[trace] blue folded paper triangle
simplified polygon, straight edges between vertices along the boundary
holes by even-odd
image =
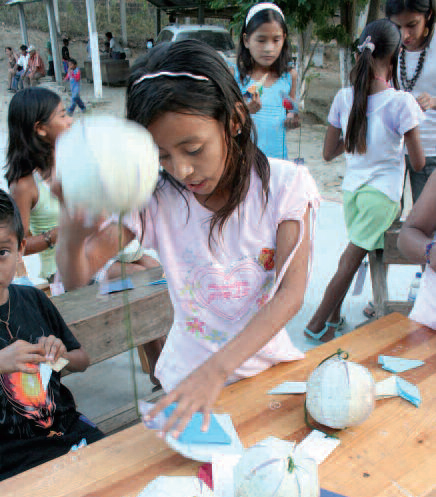
[[[320,493],[320,497],[346,497],[341,494],[339,494],[323,489],[321,489]]]
[[[382,367],[384,369],[393,373],[398,373],[406,371],[411,369],[416,368],[426,363],[420,360],[400,358],[399,357],[380,355],[378,358],[378,362]]]
[[[188,444],[222,444],[229,445],[232,441],[230,436],[222,427],[213,414],[211,414],[209,428],[205,433],[201,429],[203,421],[203,414],[199,412],[195,412],[190,421],[182,433],[178,436],[178,441]],[[167,407],[164,411],[165,416],[168,418],[177,406],[177,404],[173,403]]]
[[[421,403],[421,396],[419,390],[417,386],[410,383],[403,379],[404,378],[397,377],[396,381],[397,383],[397,390],[399,395],[406,400],[407,400],[417,407],[419,407]]]

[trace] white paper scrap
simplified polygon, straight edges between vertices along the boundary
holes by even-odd
[[[397,377],[394,375],[392,375],[384,380],[383,380],[376,383],[376,397],[378,398],[391,397],[398,396],[397,381]]]
[[[46,363],[40,363],[40,375],[43,388],[46,393],[47,389],[52,373],[52,368]]]
[[[214,497],[234,497],[234,468],[237,464],[242,454],[233,455],[215,454],[212,457],[212,471],[214,487],[214,491],[213,493]]]
[[[267,393],[271,395],[282,394],[301,394],[306,393],[306,382],[292,381],[288,381],[278,385]]]
[[[213,493],[206,484],[196,477],[173,477],[159,476],[144,488],[137,497],[213,497]]]
[[[62,357],[61,357],[55,362],[48,362],[49,366],[56,372],[58,372],[62,370],[69,362],[69,360]]]
[[[329,437],[323,433],[317,430],[314,430],[297,446],[298,450],[304,451],[306,455],[310,457],[315,460],[318,465],[322,463],[333,451],[340,443],[340,440],[335,438]]]

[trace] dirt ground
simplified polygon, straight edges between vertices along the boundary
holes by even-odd
[[[333,98],[340,86],[339,75],[339,62],[336,48],[329,45],[324,52],[324,67],[315,69],[317,76],[312,79],[305,105],[301,128],[288,132],[287,139],[290,159],[301,157],[312,173],[324,198],[336,201],[341,201],[340,187],[344,172],[345,164],[343,157],[326,164],[322,158],[322,149],[326,125],[326,118]],[[0,33],[0,133],[4,135],[7,131],[7,111],[12,94],[7,91],[7,62],[4,50],[6,46],[12,46],[17,53],[21,42],[20,30],[13,26],[1,26]],[[124,114],[125,87],[103,87],[103,100],[98,100],[94,98],[93,86],[83,79],[81,96],[88,108],[88,112],[94,114],[108,114],[120,116]],[[29,43],[37,47],[46,63],[47,58],[45,48],[49,34],[37,31],[29,30]],[[83,68],[83,62],[86,57],[86,40],[72,39],[70,43],[70,55],[78,60],[79,65]],[[70,98],[68,85],[62,86],[45,80],[42,84],[58,92],[68,106]],[[140,53],[132,49],[131,63]],[[74,118],[80,118],[77,111]]]

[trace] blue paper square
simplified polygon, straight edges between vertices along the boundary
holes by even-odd
[[[403,379],[404,378],[397,377],[397,385],[398,393],[401,397],[410,402],[417,407],[419,407],[421,403],[421,396],[419,390],[417,386],[410,383]]]

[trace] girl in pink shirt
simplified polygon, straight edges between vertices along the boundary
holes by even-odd
[[[224,61],[213,49],[195,40],[155,47],[133,67],[127,94],[127,117],[147,127],[159,148],[162,172],[155,194],[147,208],[125,217],[122,237],[127,244],[137,236],[144,247],[156,249],[165,271],[174,311],[174,322],[156,368],[156,374],[167,394],[149,414],[153,417],[172,402],[179,403],[164,431],[171,431],[176,438],[195,411],[204,412],[204,426],[208,426],[210,410],[225,384],[260,372],[279,362],[300,359],[304,355],[293,346],[284,326],[300,310],[306,288],[311,235],[310,214],[320,201],[313,179],[306,169],[281,160],[268,160],[253,142],[253,124],[239,89]],[[58,261],[64,284],[68,289],[84,285],[106,261],[118,252],[118,228],[115,223],[101,230],[83,227],[83,216],[68,217],[65,211],[61,222]]]

